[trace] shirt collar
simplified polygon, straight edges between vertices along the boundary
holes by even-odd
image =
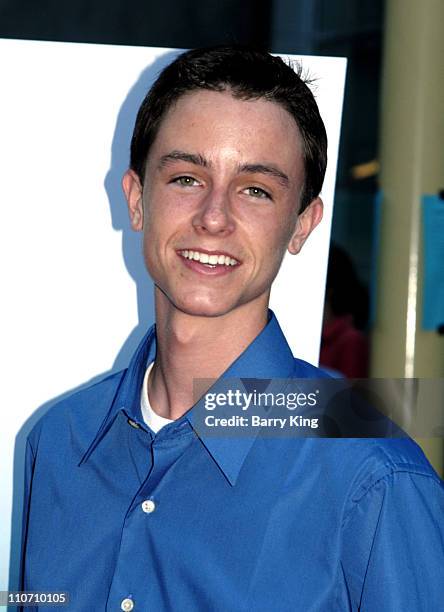
[[[120,412],[125,412],[131,422],[140,426],[143,422],[140,403],[140,393],[147,365],[155,359],[156,351],[156,337],[155,324],[148,331],[142,339],[133,356],[128,367],[124,372],[122,378],[114,396],[112,403],[93,440],[84,454],[79,464],[80,466],[87,461],[92,453],[111,428]]]
[[[259,379],[288,378],[292,376],[294,369],[294,359],[290,348],[273,312],[270,309],[268,323],[262,331],[222,375],[220,379]],[[85,462],[112,426],[119,412],[123,411],[131,420],[140,425],[143,423],[140,405],[140,391],[147,365],[156,358],[156,335],[155,326],[152,326],[142,340],[124,374],[111,406],[94,439],[83,456],[79,465]],[[207,450],[231,485],[235,483],[245,459],[257,435],[246,437],[214,437],[196,432]],[[186,420],[193,428],[193,408],[178,420],[164,427],[161,431],[161,435],[176,428],[182,429]]]

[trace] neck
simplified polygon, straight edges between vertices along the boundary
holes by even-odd
[[[150,403],[156,413],[166,418],[177,419],[193,406],[197,398],[193,397],[193,380],[198,379],[217,379],[248,346],[266,325],[268,300],[263,304],[249,304],[238,307],[231,312],[217,317],[207,317],[190,315],[178,310],[168,302],[166,297],[156,288],[156,316],[157,354],[150,382],[149,393]],[[205,394],[212,382],[205,385],[199,385],[199,395]]]

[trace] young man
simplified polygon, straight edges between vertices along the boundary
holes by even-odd
[[[275,379],[320,377],[321,371],[293,357],[274,315],[268,311],[270,288],[286,250],[296,255],[322,217],[321,189],[326,163],[326,135],[314,98],[299,76],[280,59],[263,52],[234,48],[217,48],[186,52],[164,70],[145,99],[138,114],[131,149],[131,168],[122,179],[133,229],[144,233],[144,258],[155,285],[156,323],[141,343],[128,369],[68,398],[49,412],[30,435],[28,450],[28,492],[24,538],[23,588],[35,591],[68,591],[72,610],[238,611],[435,610],[441,605],[444,585],[442,524],[444,499],[441,483],[418,447],[409,440],[353,440],[251,436],[212,437],[195,429],[194,379]]]

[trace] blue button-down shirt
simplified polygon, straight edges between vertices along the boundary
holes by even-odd
[[[35,591],[68,591],[70,596],[69,610],[82,611],[104,610],[119,611],[125,598],[130,609],[158,612],[313,611],[438,611],[444,602],[444,495],[442,484],[417,445],[409,439],[345,439],[243,437],[238,439],[198,436],[192,426],[192,411],[154,434],[143,422],[140,407],[140,392],[145,370],[156,354],[155,328],[150,329],[126,370],[65,399],[45,415],[29,436],[23,589]],[[228,378],[297,378],[321,376],[320,370],[294,358],[274,316],[262,332],[223,375]]]

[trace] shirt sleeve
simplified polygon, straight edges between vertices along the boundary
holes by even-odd
[[[436,476],[406,471],[396,471],[377,481],[356,504],[344,526],[343,537],[342,568],[353,610],[364,612],[410,612],[426,612],[442,609],[444,598],[444,486]]]

